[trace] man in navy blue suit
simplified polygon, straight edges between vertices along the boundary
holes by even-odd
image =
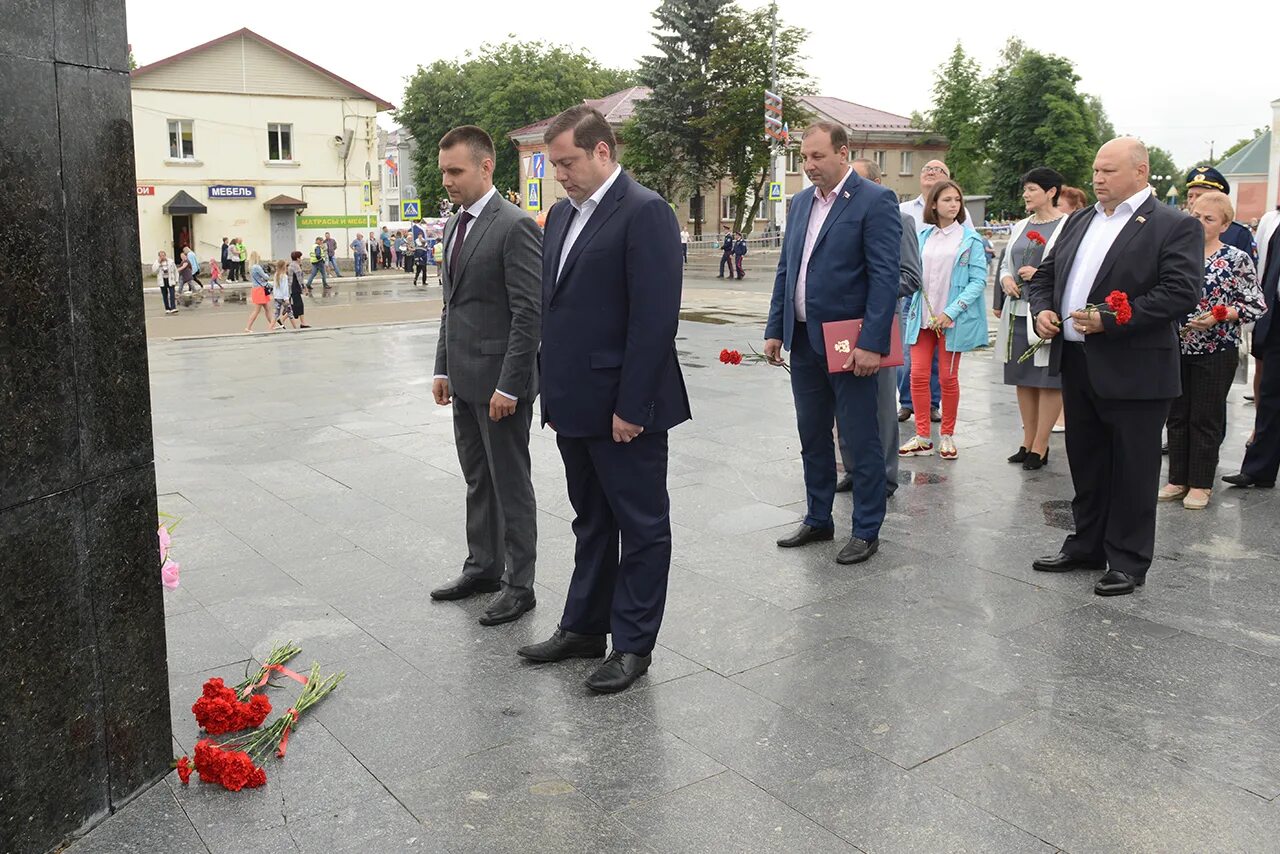
[[[669,205],[655,193],[632,180],[617,163],[615,134],[599,111],[581,104],[557,116],[545,135],[549,160],[569,197],[549,209],[545,228],[543,263],[543,335],[540,355],[542,420],[556,432],[575,518],[575,567],[559,627],[548,641],[519,648],[519,655],[539,663],[605,655],[606,635],[612,634],[613,652],[586,680],[592,690],[608,693],[624,690],[648,669],[664,611],[671,554],[671,535],[667,486],[668,430],[692,417],[675,347],[682,288],[680,229]]]
[[[800,438],[808,511],[797,531],[777,541],[778,547],[791,548],[834,539],[835,450],[831,430],[833,418],[854,459],[852,535],[835,560],[842,564],[862,563],[877,552],[886,505],[886,475],[877,419],[877,374],[883,354],[888,354],[899,282],[902,221],[893,191],[860,177],[850,166],[847,131],[840,125],[823,121],[806,128],[801,148],[806,174],[814,185],[797,194],[791,205],[766,329],[764,353],[774,365],[782,364],[781,350],[791,350],[791,381]],[[842,372],[829,374],[822,323],[862,318],[862,329]]]

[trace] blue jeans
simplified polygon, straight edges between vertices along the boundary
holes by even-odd
[[[911,364],[910,349],[906,344],[905,327],[903,333],[903,350],[904,364],[897,369],[899,406],[909,409],[913,409],[910,385],[910,376]],[[930,390],[931,406],[936,409],[940,407],[941,399],[941,391],[938,373],[936,350],[930,378]],[[904,319],[907,314],[908,299],[903,299],[901,307],[901,314]]]
[[[328,260],[328,264],[332,266],[335,277],[341,277],[341,274],[336,264],[336,258],[332,253],[327,256]]]
[[[354,254],[354,275],[359,278],[363,273],[363,269],[365,256],[362,254]]]
[[[328,288],[327,275],[324,263],[313,263],[311,274],[305,284],[306,288],[310,289],[313,281],[317,274],[321,276],[324,287]]]

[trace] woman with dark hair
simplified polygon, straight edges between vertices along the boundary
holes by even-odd
[[[1066,217],[1057,207],[1064,180],[1059,173],[1046,167],[1036,167],[1023,176],[1023,200],[1030,215],[1013,226],[1003,263],[997,274],[996,309],[1000,322],[996,341],[998,356],[1004,364],[1004,384],[1015,386],[1023,427],[1022,445],[1008,460],[1028,470],[1037,470],[1048,462],[1050,434],[1062,410],[1061,379],[1049,374],[1049,347],[1041,347],[1031,359],[1020,361],[1021,356],[1039,340],[1023,289],[1054,245]]]
[[[301,265],[302,253],[295,249],[290,255],[290,261],[287,268],[289,281],[290,307],[292,316],[298,323],[301,328],[310,328],[305,322],[305,306],[303,300],[303,275]]]

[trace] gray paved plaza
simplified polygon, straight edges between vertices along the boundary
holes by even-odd
[[[680,348],[696,420],[672,432],[670,480],[675,547],[667,613],[651,672],[623,696],[593,697],[581,682],[594,663],[529,667],[513,651],[555,628],[572,566],[571,513],[553,433],[536,429],[531,443],[540,523],[537,609],[517,623],[489,629],[476,624],[485,602],[432,603],[428,589],[456,574],[463,558],[463,492],[448,413],[430,400],[434,324],[152,344],[150,354],[160,509],[184,518],[173,539],[182,587],[165,593],[175,755],[191,751],[198,734],[189,708],[207,677],[241,678],[249,661],[289,638],[305,647],[297,666],[316,661],[349,674],[339,690],[304,718],[285,759],[268,763],[268,785],[236,794],[171,775],[68,849],[89,852],[584,852],[1256,852],[1280,850],[1280,540],[1274,491],[1219,491],[1207,512],[1162,506],[1151,581],[1134,596],[1103,601],[1091,594],[1092,574],[1034,574],[1030,558],[1056,549],[1070,522],[1065,451],[1055,435],[1049,468],[1032,474],[1003,462],[1020,438],[1016,405],[989,352],[964,358],[957,462],[931,458],[905,463],[877,557],[861,567],[839,567],[832,559],[849,531],[849,497],[837,496],[837,542],[783,553],[772,542],[802,516],[802,478],[790,391],[782,370],[719,364],[719,349],[759,342],[759,324],[709,322],[749,310],[704,304],[681,328]],[[1222,469],[1235,470],[1253,413],[1234,387]],[[289,683],[268,693],[281,710],[297,689]]]

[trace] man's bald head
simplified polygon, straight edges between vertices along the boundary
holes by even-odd
[[[1109,141],[1100,148],[1094,161],[1093,174],[1093,186],[1097,199],[1108,213],[1112,213],[1119,204],[1137,193],[1147,185],[1150,170],[1148,150],[1140,140],[1130,137],[1120,137]]]

